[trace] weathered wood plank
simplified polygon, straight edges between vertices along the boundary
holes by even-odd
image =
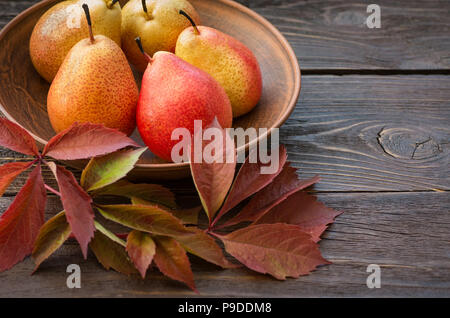
[[[315,188],[320,191],[383,191],[450,190],[450,89],[450,77],[446,76],[304,76],[300,101],[290,118],[280,130],[282,142],[287,145],[289,158],[307,177],[317,173],[323,176],[323,181]]]
[[[449,16],[450,2],[445,0],[412,1],[406,0],[400,1],[380,0],[376,2],[381,8],[381,29],[370,29],[364,24],[368,16],[367,7],[372,2],[353,0],[338,0],[334,1],[324,0],[315,1],[299,0],[239,0],[238,2],[248,6],[268,19],[286,36],[297,54],[303,70],[382,69],[421,70],[450,68],[450,21]],[[7,1],[0,0],[0,28],[15,16],[38,0]]]
[[[291,117],[281,129],[281,142],[287,145],[289,158],[300,170],[302,178],[319,174],[324,178],[315,189],[319,191],[391,191],[450,190],[450,89],[450,76],[434,76],[303,76],[301,97]],[[16,154],[0,149],[1,162],[12,161]],[[8,193],[14,194],[24,182],[24,177],[19,177],[17,182],[11,186]],[[48,181],[53,184],[51,173],[47,171]]]
[[[269,277],[253,273],[245,269],[221,270],[198,259],[193,258],[193,268],[201,296],[251,296],[255,297],[270,296],[275,297],[326,296],[450,296],[450,257],[448,253],[450,225],[450,198],[448,193],[413,193],[353,194],[320,194],[319,199],[329,205],[345,212],[327,232],[321,243],[322,252],[335,264],[320,268],[309,276],[280,282]],[[147,280],[143,281],[137,277],[128,277],[112,272],[104,271],[91,254],[86,262],[82,259],[79,247],[72,240],[45,262],[35,275],[29,276],[34,267],[29,259],[7,272],[0,273],[0,297],[28,296],[51,297],[75,296],[80,297],[110,296],[115,297],[196,296],[180,284],[166,279],[154,269]],[[66,286],[66,267],[70,264],[80,264],[82,271],[82,289],[70,291]],[[367,275],[366,269],[369,264],[381,265],[381,289],[367,289],[366,284]],[[49,199],[48,214],[56,213],[61,208],[55,197]],[[1,198],[0,211],[11,203],[11,198]]]

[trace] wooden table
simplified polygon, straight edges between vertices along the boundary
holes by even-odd
[[[198,288],[202,296],[262,296],[285,297],[314,296],[450,296],[450,26],[450,2],[446,0],[378,0],[381,10],[381,29],[369,29],[365,24],[368,1],[358,0],[315,1],[299,0],[240,0],[245,4],[268,19],[283,32],[295,50],[303,71],[301,97],[293,114],[281,130],[282,142],[287,145],[289,158],[305,178],[320,173],[324,180],[315,187],[320,200],[344,213],[326,233],[321,245],[324,255],[334,264],[320,268],[311,275],[282,282],[242,269],[222,270],[196,259],[192,262]],[[113,272],[104,271],[91,254],[87,261],[82,260],[79,249],[74,243],[68,243],[43,265],[37,274],[30,276],[33,266],[29,259],[7,272],[0,274],[0,296],[57,296],[93,297],[98,296],[139,297],[164,296],[182,297],[196,295],[180,284],[167,279],[154,270],[145,282],[137,277],[129,278]],[[38,0],[0,1],[0,27]],[[73,263],[80,264],[82,271],[82,289],[72,291],[66,287],[66,266]],[[381,289],[369,289],[366,285],[368,264],[378,264],[381,268]],[[10,187],[6,195],[0,199],[0,211],[4,211],[24,181],[22,177]],[[5,149],[0,149],[0,163],[18,160],[21,156]],[[62,208],[55,197],[49,197],[47,213],[51,216]],[[178,194],[193,197],[192,184],[178,185]],[[53,182],[48,172],[47,182]]]

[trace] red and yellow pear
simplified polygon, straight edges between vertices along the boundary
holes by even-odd
[[[124,54],[119,46],[111,39],[102,35],[93,35],[88,5],[83,5],[89,26],[89,37],[78,42],[69,52],[50,87],[47,100],[47,110],[52,125],[55,131],[59,132],[69,127],[75,122],[82,123],[88,122],[96,124],[102,124],[110,128],[117,129],[128,135],[134,131],[136,124],[136,110],[139,94],[137,86],[130,67]]]
[[[97,21],[93,28],[94,35],[102,34],[112,39],[120,46],[121,42],[121,9],[118,0],[70,0],[57,3],[41,16],[34,28],[30,40],[30,54],[33,65],[40,75],[46,80],[51,83],[71,48],[81,40],[85,38],[88,31],[88,26],[85,20],[83,11],[81,6],[85,3],[90,7],[91,15],[94,21]]]
[[[194,131],[194,121],[201,120],[203,129],[209,126],[216,118],[222,127],[229,128],[232,124],[232,111],[230,102],[223,88],[207,73],[184,61],[172,53],[160,51],[154,54],[153,58],[144,53],[148,62],[148,66],[143,76],[137,111],[137,121],[138,129],[143,140],[152,152],[166,161],[172,161],[172,148],[180,141],[172,140],[172,134],[176,128],[187,128],[192,135]]]
[[[252,51],[241,42],[234,38],[216,29],[204,26],[197,26],[195,22],[187,13],[180,11],[181,14],[188,18],[192,25],[181,33],[177,41],[176,48],[176,55],[191,64],[203,70],[208,73],[218,81],[225,90],[231,102],[233,111],[233,116],[236,117],[243,115],[251,111],[257,104],[261,97],[262,91],[262,77],[260,67],[258,62]]]

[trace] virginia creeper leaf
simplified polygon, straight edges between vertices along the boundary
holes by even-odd
[[[146,148],[140,148],[135,150],[130,149],[120,150],[104,156],[92,158],[84,170],[81,177],[81,186],[87,191],[91,191],[99,189],[109,185],[123,178],[132,170],[142,154],[148,149]]]
[[[39,152],[37,148],[36,144],[32,136],[24,129],[18,125],[10,121],[5,118],[0,118],[0,145],[9,149],[28,155],[39,156]]]
[[[179,243],[190,253],[199,257],[207,261],[223,268],[235,268],[239,266],[230,262],[226,259],[222,250],[216,242],[214,238],[207,234],[202,230],[198,228],[192,228],[190,229],[196,233],[192,236],[184,236],[176,238]]]
[[[310,235],[302,231],[298,226],[279,223],[277,224],[267,224],[253,225],[236,231],[224,236],[219,236],[225,245],[226,251],[252,270],[265,274],[269,274],[278,279],[283,281],[287,277],[297,277],[308,274],[320,265],[329,263],[321,255],[317,244],[312,240]]]
[[[9,269],[22,260],[32,252],[34,243],[40,228],[44,222],[44,214],[46,199],[46,192],[41,174],[41,168],[39,163],[34,170],[30,173],[28,180],[7,210],[0,218],[0,272],[4,271]]]
[[[47,221],[41,228],[38,236],[34,244],[34,248],[32,253],[32,257],[35,263],[35,271],[37,270],[41,263],[53,254],[56,250],[60,248],[63,244],[69,237],[71,233],[70,225],[68,223],[66,219],[65,213],[66,212],[62,211]]]
[[[104,205],[96,207],[105,218],[133,229],[157,235],[174,236],[192,235],[194,233],[187,228],[184,227],[180,220],[175,217],[169,212],[157,206],[141,205]]]
[[[16,177],[29,168],[32,164],[31,162],[11,162],[13,163],[8,163],[2,166],[0,166],[0,197],[2,196],[10,184],[14,181]]]
[[[159,270],[165,275],[173,279],[184,283],[194,291],[197,292],[195,285],[194,279],[189,260],[185,251],[179,243],[174,239],[168,237],[158,236],[154,238],[156,242],[156,253],[154,259]]]
[[[212,220],[215,214],[221,206],[229,190],[234,178],[236,166],[236,155],[234,142],[225,129],[222,129],[216,118],[208,129],[214,129],[217,133],[217,141],[214,136],[211,141],[204,141],[201,135],[201,131],[197,132],[193,137],[194,141],[191,150],[191,158],[190,162],[191,174],[205,211],[210,221]],[[215,155],[211,163],[207,163],[204,153]],[[211,146],[213,150],[209,152],[204,150],[210,148]],[[197,146],[200,142],[201,148]]]
[[[198,217],[199,213],[202,209],[202,206],[192,208],[188,209],[176,209],[166,210],[175,216],[176,218],[180,219],[183,224],[197,224],[198,222]],[[154,203],[138,198],[131,198],[132,204],[137,205],[154,205]]]
[[[123,133],[113,129],[107,128],[101,125],[86,123],[81,124],[75,123],[69,128],[61,132],[52,138],[47,144],[44,149],[43,154],[59,160],[71,160],[86,159],[107,154],[129,146],[140,147],[137,144]]]
[[[124,241],[116,235],[104,227],[103,225],[96,221],[94,221],[96,231],[100,231],[103,235],[107,236],[110,240],[124,247],[126,247],[126,242]]]
[[[151,236],[147,233],[139,231],[134,230],[128,235],[127,240],[127,244],[126,249],[129,256],[140,273],[143,279],[145,278],[147,270],[151,264],[156,251],[156,246]]]
[[[286,162],[287,156],[285,147],[281,146],[279,149],[279,161],[278,170],[272,174],[262,174],[261,169],[266,165],[261,163],[258,155],[258,159],[256,163],[250,163],[250,158],[253,157],[249,155],[240,169],[238,174],[228,195],[223,206],[217,216],[215,222],[219,220],[223,215],[244,200],[262,189],[273,181],[275,177],[279,175],[283,168]]]
[[[316,242],[320,241],[320,237],[330,223],[333,223],[335,218],[342,213],[334,210],[317,201],[316,197],[301,191],[290,196],[284,201],[273,208],[254,223],[255,224],[284,223],[291,224],[299,226],[301,230],[311,235],[312,239]]]
[[[307,180],[299,180],[295,169],[288,164],[286,164],[280,174],[266,187],[254,195],[248,204],[234,217],[226,222],[222,227],[233,225],[247,221],[253,222],[259,218],[275,206],[286,199],[290,195],[320,181],[320,177],[317,176]]]
[[[174,194],[168,189],[160,185],[154,184],[134,184],[129,182],[125,180],[120,180],[120,181],[101,189],[95,191],[93,194],[97,196],[102,195],[122,196],[131,199],[135,198],[154,203],[160,204],[171,208],[175,208],[177,207]]]
[[[130,259],[125,249],[125,243],[108,230],[96,222],[96,226],[97,230],[92,240],[89,245],[99,262],[108,270],[112,268],[118,272],[128,275],[137,273],[137,271]]]
[[[94,235],[95,228],[94,221],[94,213],[91,205],[92,201],[91,197],[78,185],[77,181],[71,172],[60,166],[58,166],[52,162],[49,162],[48,165],[53,172],[57,180],[61,195],[61,199],[65,212],[67,220],[71,227],[71,231],[79,243],[85,259],[87,259],[88,245]]]

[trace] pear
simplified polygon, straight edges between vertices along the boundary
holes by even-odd
[[[234,38],[213,28],[202,26],[197,26],[194,21],[187,12],[180,11],[193,25],[189,28],[185,29],[180,35],[177,41],[176,48],[176,55],[191,64],[207,72],[219,82],[227,93],[231,102],[233,111],[233,116],[236,117],[243,115],[251,111],[257,104],[261,97],[262,91],[262,77],[260,67],[258,62],[252,51],[241,42]]]
[[[30,51],[31,59],[35,68],[42,77],[51,83],[70,49],[81,40],[86,37],[88,30],[81,5],[85,3],[89,5],[93,20],[96,21],[93,31],[94,35],[101,34],[113,39],[120,47],[121,41],[121,9],[118,0],[71,0],[61,2],[55,5],[42,15],[35,26],[32,33],[30,41]]]
[[[186,28],[190,26],[190,22],[178,14],[179,10],[186,10],[198,24],[200,20],[195,8],[187,0],[130,0],[124,7],[122,11],[122,47],[129,60],[139,71],[143,72],[146,68],[148,64],[136,45],[135,38],[140,37],[145,51],[151,56],[158,51],[162,51],[175,52],[175,47],[179,34]]]
[[[78,42],[69,52],[50,87],[47,100],[47,108],[50,121],[55,131],[59,132],[69,127],[76,122],[81,123],[88,122],[96,124],[102,124],[107,127],[119,130],[128,135],[132,133],[135,128],[136,110],[139,94],[131,69],[124,54],[119,46],[111,39],[100,34],[94,37],[87,4],[82,6],[85,9],[89,27],[89,37]]]
[[[232,112],[230,102],[223,88],[207,73],[184,61],[172,53],[161,51],[154,54],[153,58],[144,53],[149,64],[143,76],[137,111],[137,123],[139,132],[143,140],[152,152],[166,161],[172,161],[171,154],[173,147],[180,142],[172,139],[172,134],[176,128],[187,128],[192,136],[194,132],[194,120],[201,120],[203,129],[209,126],[216,117],[222,128],[229,128],[232,124]]]

